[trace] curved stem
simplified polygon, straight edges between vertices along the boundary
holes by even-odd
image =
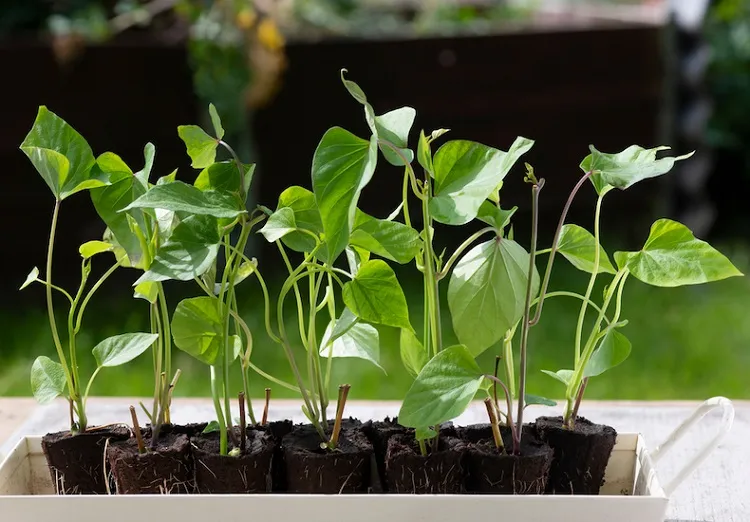
[[[76,333],[80,331],[83,315],[89,301],[101,286],[120,266],[120,262],[119,261],[108,269],[92,287],[86,295],[78,311],[74,330]],[[77,297],[75,301],[77,302]]]
[[[217,416],[217,422],[219,426],[220,440],[220,455],[227,455],[228,453],[227,428],[219,397],[220,393],[219,386],[217,380],[217,375],[216,366],[212,365],[210,368],[211,380],[211,388],[214,408]]]
[[[473,234],[457,248],[440,271],[436,274],[436,278],[439,280],[444,278],[449,272],[452,266],[466,249],[473,243],[483,235],[490,232],[495,232],[495,229],[491,227],[486,227]]]
[[[74,399],[77,395],[76,382],[74,384],[68,363],[62,347],[56,323],[53,303],[52,300],[52,288],[51,284],[52,276],[52,266],[54,246],[57,225],[61,201],[56,199],[53,213],[48,245],[46,265],[46,291],[47,309],[50,326],[54,344],[61,364],[65,373],[70,399]]]
[[[544,185],[544,179],[540,179],[532,188],[532,223],[531,240],[529,256],[529,266],[527,276],[527,283],[523,319],[520,352],[519,386],[518,399],[518,408],[517,419],[519,446],[522,434],[523,416],[525,404],[526,376],[527,370],[527,357],[528,335],[531,324],[529,317],[531,304],[533,277],[535,266],[535,256],[537,243],[538,223],[538,204],[539,194]],[[538,308],[541,308],[541,300]]]
[[[589,171],[577,182],[567,200],[563,209],[555,234],[547,263],[545,274],[541,287],[540,292],[541,299],[536,307],[534,316],[531,320],[531,326],[536,325],[539,321],[542,311],[544,300],[549,283],[553,264],[558,245],[559,240],[564,223],[574,198],[578,191],[586,180],[590,178],[592,171]]]
[[[581,348],[581,340],[583,327],[587,309],[587,303],[592,293],[598,273],[600,264],[600,255],[601,253],[599,240],[601,207],[603,199],[603,194],[597,198],[594,222],[594,233],[595,245],[594,264],[585,295],[580,310],[576,329],[575,342],[575,365],[579,363]]]
[[[503,388],[505,394],[507,411],[506,415],[507,423],[511,431],[513,439],[513,450],[514,454],[518,454],[520,450],[520,437],[517,432],[522,429],[520,423],[516,426],[513,422],[512,413],[512,401],[509,389],[503,381],[493,375],[486,374],[484,377],[489,379],[498,384]]]
[[[304,323],[304,309],[300,289],[295,278],[293,287],[297,306],[298,325],[300,337],[303,344],[307,350],[307,335]],[[294,278],[295,269],[293,269],[285,250],[280,240],[277,240],[276,243],[289,273],[289,278]],[[306,260],[315,258],[311,255],[307,256]],[[301,265],[298,270],[302,269]]]
[[[88,398],[91,387],[96,377],[102,368],[101,366],[98,366],[92,375],[88,383],[83,396],[83,403],[82,405],[85,410]],[[85,431],[82,427],[80,431]]]
[[[562,291],[553,291],[555,292],[550,292],[545,295],[545,299],[552,297],[558,297],[562,296],[567,297],[572,297],[581,300],[589,306],[595,309],[596,311],[601,312],[601,308],[594,302],[586,298],[580,294],[574,292]],[[541,296],[536,298],[532,302],[532,306],[541,300]],[[610,320],[604,315],[604,319],[609,325]]]
[[[402,190],[403,213],[404,217],[404,223],[409,227],[411,227],[411,222],[409,213],[408,200],[408,192],[410,175],[408,169],[405,168],[404,175]]]

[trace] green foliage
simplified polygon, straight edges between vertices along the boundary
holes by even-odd
[[[590,273],[593,272],[597,247],[599,250],[599,262],[598,273],[616,274],[616,271],[612,265],[607,254],[596,241],[593,235],[583,228],[577,225],[571,224],[564,225],[558,242],[557,249],[573,266],[582,271]]]
[[[271,215],[260,232],[269,242],[274,242],[297,229],[295,221],[295,213],[290,207],[282,207]]]
[[[615,259],[620,269],[626,269],[641,281],[655,286],[670,287],[710,282],[742,275],[727,258],[705,242],[695,238],[688,228],[677,222],[667,219],[660,219],[653,224],[648,238],[642,249],[637,252],[615,252]]]
[[[218,301],[208,296],[184,299],[176,307],[171,324],[172,333],[175,344],[178,348],[204,364],[213,365],[222,352],[223,342],[223,324],[221,315],[217,307]]]
[[[392,269],[383,260],[368,260],[361,265],[355,277],[344,285],[342,292],[342,297],[345,304],[356,316],[365,321],[377,324],[405,328],[411,328],[406,300],[402,289]]]
[[[217,218],[234,218],[246,211],[240,208],[237,199],[218,191],[208,191],[204,192],[197,188],[180,181],[175,181],[152,187],[144,194],[122,209],[128,211],[134,209],[161,209],[192,214],[213,216]]]
[[[202,169],[211,166],[215,161],[218,144],[218,140],[210,136],[198,126],[190,125],[178,126],[178,133],[180,137],[186,145],[187,152],[191,159],[193,167]]]
[[[432,358],[423,368],[407,393],[398,414],[399,423],[407,427],[424,428],[437,425],[458,416],[466,409],[478,390],[484,377],[471,352],[464,345],[457,345],[445,349]]]
[[[158,334],[136,333],[130,333],[113,336],[106,339],[95,346],[93,350],[94,357],[99,367],[113,367],[121,365],[131,361],[147,350],[158,338]]]
[[[398,263],[403,264],[412,261],[422,248],[422,242],[417,231],[410,227],[395,221],[378,219],[368,215],[357,209],[354,226],[349,242],[353,246]]]
[[[626,360],[631,352],[631,343],[625,336],[614,328],[610,328],[601,341],[598,349],[594,352],[584,370],[584,377],[592,377],[600,375],[606,371],[617,366]]]
[[[402,362],[407,371],[414,377],[417,376],[428,361],[428,355],[423,345],[419,340],[411,329],[400,328],[400,353]]]
[[[56,398],[65,393],[66,383],[66,376],[62,364],[56,362],[45,356],[40,356],[34,361],[31,371],[31,386],[34,397],[41,404],[46,404],[51,402]]]
[[[475,357],[501,339],[521,318],[524,308],[529,254],[515,241],[497,238],[475,246],[459,261],[452,273],[448,289],[448,303],[453,321],[454,330],[460,342],[469,349]],[[539,276],[535,271],[532,286],[533,297],[537,294],[539,287]]]

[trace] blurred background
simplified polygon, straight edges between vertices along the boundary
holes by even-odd
[[[179,168],[178,178],[191,183],[196,176],[175,129],[179,124],[206,123],[208,102],[216,104],[231,142],[245,161],[257,162],[253,199],[274,209],[279,192],[293,183],[309,187],[311,156],[324,131],[337,124],[363,136],[367,130],[360,107],[342,88],[338,71],[344,66],[364,90],[379,114],[406,104],[418,110],[411,140],[419,129],[451,128],[451,137],[475,140],[506,150],[517,134],[537,140],[527,159],[548,182],[541,201],[541,248],[548,247],[565,198],[581,174],[578,167],[592,142],[601,151],[616,152],[634,143],[644,146],[671,145],[678,155],[697,149],[696,155],[666,176],[608,196],[603,213],[603,245],[608,252],[642,246],[654,218],[677,218],[722,251],[745,273],[750,266],[750,107],[750,0],[117,0],[4,0],[0,9],[0,98],[3,102],[0,135],[2,254],[0,258],[0,395],[30,395],[29,368],[37,354],[53,355],[42,285],[17,292],[31,266],[43,266],[53,200],[44,182],[18,148],[43,103],[86,136],[96,154],[113,151],[139,170],[147,141],[156,144],[155,177]],[[623,313],[634,352],[625,363],[588,384],[588,399],[699,399],[718,394],[750,400],[750,280],[739,278],[704,286],[673,289],[650,288],[634,280],[626,287]],[[538,371],[570,367],[578,301],[551,299],[531,337],[530,392],[551,397],[562,397],[563,387]],[[82,355],[108,335],[148,328],[147,306],[131,297],[135,273],[124,269],[108,281],[88,310],[79,344]],[[401,399],[412,381],[400,363],[397,332],[381,329],[381,362],[387,374],[359,359],[337,359],[333,381],[352,383],[352,398]],[[81,194],[63,204],[53,278],[60,287],[76,287],[80,276],[78,246],[104,232],[87,195]],[[282,351],[264,335],[260,292],[251,280],[240,287],[241,309],[255,331],[254,363],[280,378],[291,378]],[[93,386],[94,395],[149,395],[153,389],[148,355],[128,366],[111,370]],[[376,176],[363,194],[362,209],[384,218],[400,201],[400,173],[381,161]],[[504,203],[521,207],[514,220],[516,239],[528,246],[529,194],[518,166],[505,180]],[[175,356],[184,373],[176,395],[209,395],[208,369],[180,353]],[[410,302],[413,325],[422,324],[421,278],[412,264],[396,271]],[[284,279],[274,251],[257,238],[248,248],[275,287]],[[558,258],[550,288],[583,292],[588,278]],[[594,191],[584,190],[575,202],[568,220],[592,229]],[[475,229],[438,228],[437,250],[453,248]],[[167,287],[171,303],[200,292],[188,283]],[[455,340],[445,306],[445,340]],[[490,370],[496,350],[490,350],[479,361]],[[257,376],[252,387],[259,398],[267,382]],[[87,370],[94,359],[80,355]]]

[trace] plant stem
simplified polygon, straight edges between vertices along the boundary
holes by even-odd
[[[139,455],[146,452],[146,448],[143,440],[135,408],[131,404],[130,409],[131,418],[133,423],[134,433],[136,438]]]
[[[570,416],[569,424],[568,428],[573,429],[575,426],[575,422],[577,418],[580,405],[587,386],[588,378],[584,378],[580,386],[577,394],[572,412]]]
[[[529,329],[531,325],[530,318],[530,311],[532,295],[533,274],[534,276],[538,226],[538,217],[539,211],[538,206],[539,194],[545,183],[544,179],[540,179],[537,183],[532,186],[532,221],[531,240],[529,256],[529,262],[522,328],[522,333],[520,351],[520,359],[518,405],[518,409],[516,429],[519,445],[518,449],[520,452],[520,442],[522,435],[523,417],[525,402],[527,363],[528,337]],[[541,300],[537,310],[541,308]]]
[[[262,416],[261,425],[263,426],[267,425],[271,394],[271,388],[265,388],[265,403],[263,412]]]
[[[68,363],[61,344],[55,318],[54,308],[52,300],[52,265],[55,237],[61,201],[56,198],[52,219],[49,237],[46,264],[46,291],[47,309],[50,326],[54,344],[59,358],[64,370],[69,393],[69,397],[74,401],[77,397],[77,383],[73,379]],[[71,424],[71,431],[74,431],[75,426]]]
[[[165,412],[165,421],[167,424],[171,424],[171,407],[173,392],[178,382],[181,375],[181,370],[177,369],[171,382],[168,389],[167,400],[167,406]]]
[[[335,421],[331,438],[329,442],[329,448],[334,449],[336,448],[340,434],[343,415],[348,393],[351,387],[348,383],[343,385],[339,386],[339,394],[337,404],[337,408]]]
[[[119,268],[121,263],[117,262],[106,271],[92,287],[87,294],[80,306],[76,319],[74,331],[76,334],[80,331],[83,315],[89,301],[105,281]],[[78,295],[74,301],[73,302],[78,303]]]
[[[160,414],[159,410],[160,406],[161,386],[160,378],[162,362],[163,344],[163,336],[161,324],[161,317],[159,313],[158,305],[155,301],[150,307],[151,329],[151,333],[155,333],[160,334],[152,348],[154,379],[154,398],[151,416],[152,430],[152,448],[155,447],[158,438],[160,427],[158,420]]]
[[[215,365],[210,366],[211,382],[211,390],[214,407],[217,418],[217,422],[219,426],[220,438],[220,455],[227,455],[228,453],[227,429],[221,404],[219,386],[217,380],[217,369]]]
[[[498,420],[492,402],[491,398],[486,398],[484,401],[490,422],[491,427],[494,441],[497,449],[504,453],[504,446],[498,423]]]
[[[580,357],[582,332],[587,309],[587,303],[591,296],[595,284],[599,269],[600,263],[600,249],[599,240],[601,207],[604,195],[602,194],[597,199],[594,222],[594,233],[595,245],[594,264],[585,295],[580,310],[577,325],[575,339],[575,364],[578,364]]]
[[[298,324],[300,337],[305,348],[307,349],[307,336],[304,321],[304,308],[300,290],[296,280],[294,280],[293,287],[297,306]],[[276,243],[289,273],[290,274],[289,278],[294,278],[295,270],[293,269],[285,250],[280,240],[279,239]],[[314,259],[314,256],[307,256],[305,260]]]
[[[440,341],[440,329],[439,318],[435,315],[438,311],[437,306],[437,300],[439,299],[438,288],[438,282],[434,270],[434,254],[432,242],[432,234],[431,230],[432,220],[429,211],[429,202],[431,198],[431,189],[429,175],[427,175],[425,182],[425,197],[422,201],[424,235],[424,282],[429,306],[425,311],[429,318],[429,329],[432,339],[433,356],[440,352],[442,348]]]
[[[240,418],[239,416],[240,430],[240,451],[243,455],[246,450],[246,428],[245,405],[245,399],[246,397],[245,392],[239,392],[238,398],[239,408]],[[253,420],[253,424],[255,423]]]
[[[404,218],[404,222],[406,226],[411,227],[411,222],[409,213],[408,200],[408,192],[410,175],[408,169],[405,169],[404,176],[402,191],[403,212]]]
[[[560,217],[553,241],[552,246],[550,250],[544,277],[539,294],[540,298],[535,310],[534,316],[531,320],[531,326],[535,325],[539,322],[547,289],[549,284],[554,259],[558,249],[558,245],[563,226],[573,200],[579,190],[586,180],[590,178],[592,172],[589,171],[577,182],[570,194],[566,202]]]
[[[171,335],[170,322],[165,293],[161,282],[156,282],[159,308],[161,316],[160,324],[163,342],[162,346],[164,369],[159,374],[171,375]],[[158,436],[159,431],[165,418],[172,417],[169,413],[168,397],[169,389],[165,382],[162,386],[162,391],[159,398],[159,415],[153,427],[154,436]]]
[[[495,229],[491,227],[485,227],[472,235],[459,246],[453,253],[439,273],[436,274],[437,279],[440,280],[447,276],[452,266],[468,247],[483,235],[491,232],[495,233]]]
[[[520,430],[522,429],[520,425],[514,425],[512,413],[512,398],[508,388],[503,381],[492,375],[485,375],[485,377],[500,385],[503,389],[505,394],[507,411],[506,416],[507,424],[511,431],[513,443],[513,449],[515,455],[520,451]],[[523,404],[523,402],[519,400],[519,404]]]

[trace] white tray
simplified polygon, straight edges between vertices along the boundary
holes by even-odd
[[[718,397],[705,402],[669,436],[665,442],[650,454],[641,435],[633,433],[620,433],[605,473],[605,483],[599,496],[516,496],[482,495],[295,495],[291,494],[154,496],[55,496],[39,437],[23,437],[0,465],[0,519],[15,522],[50,520],[58,522],[129,522],[146,514],[170,521],[191,522],[232,518],[242,515],[260,519],[283,516],[284,520],[297,518],[305,522],[327,522],[350,519],[359,522],[424,521],[436,522],[492,516],[512,517],[514,521],[555,522],[574,520],[581,522],[663,522],[667,507],[668,496],[708,455],[721,441],[730,428],[735,415],[730,400]],[[716,436],[701,449],[665,487],[660,486],[655,464],[693,425],[715,408],[722,408],[723,416]]]

